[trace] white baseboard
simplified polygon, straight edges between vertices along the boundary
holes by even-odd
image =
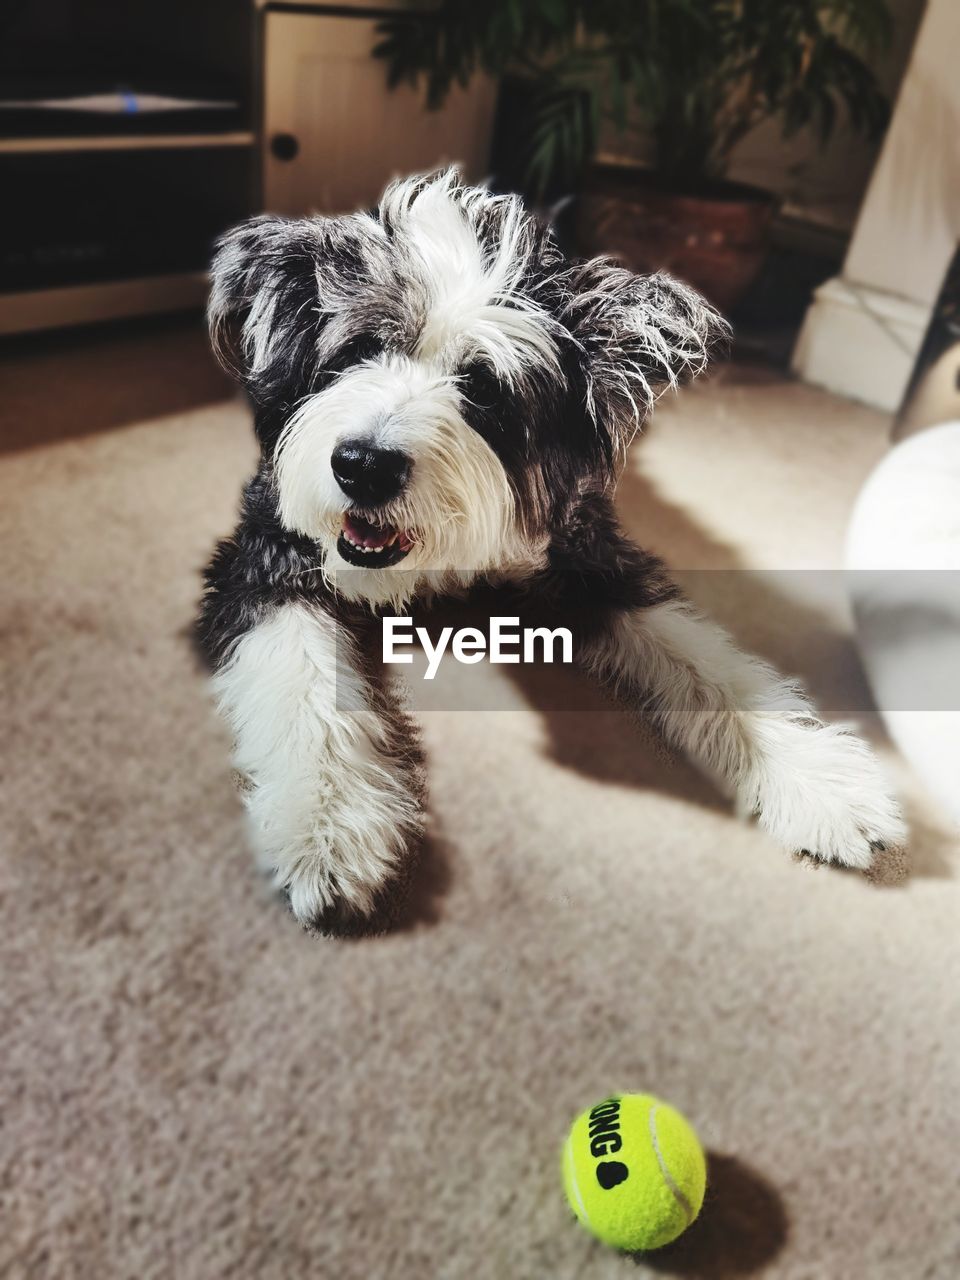
[[[791,361],[794,372],[803,380],[892,413],[901,405],[930,317],[930,309],[918,302],[870,288],[839,276],[829,280],[818,289],[807,313]]]

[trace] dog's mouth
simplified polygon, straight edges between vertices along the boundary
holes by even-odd
[[[338,553],[349,564],[362,567],[385,567],[394,565],[405,558],[414,545],[414,538],[407,532],[387,523],[376,524],[357,513],[348,511],[344,516],[337,544]]]

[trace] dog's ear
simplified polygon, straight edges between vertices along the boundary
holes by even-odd
[[[211,269],[211,288],[206,312],[213,351],[226,370],[249,387],[255,376],[266,371],[277,351],[285,318],[296,314],[316,293],[316,239],[307,221],[293,221],[272,215],[260,215],[232,229],[219,240]]]
[[[565,274],[561,322],[569,329],[583,354],[587,402],[591,414],[597,419],[626,413],[639,421],[648,412],[663,389],[682,385],[704,371],[713,352],[727,344],[730,327],[715,309],[693,289],[663,272],[641,277],[604,258],[570,264]]]

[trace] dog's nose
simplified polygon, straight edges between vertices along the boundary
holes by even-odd
[[[345,494],[359,505],[375,505],[387,503],[401,492],[408,478],[411,466],[411,460],[401,451],[377,447],[363,440],[347,440],[338,444],[332,453],[331,464],[335,478]]]

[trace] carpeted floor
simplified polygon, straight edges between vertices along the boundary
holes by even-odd
[[[579,693],[580,711],[537,710],[543,689],[510,685],[513,710],[427,714],[433,832],[408,913],[392,936],[346,943],[309,937],[270,899],[247,857],[224,741],[186,640],[201,565],[215,536],[227,528],[253,452],[243,406],[229,400],[192,327],[22,345],[0,368],[3,669],[1,1276],[68,1280],[334,1277],[338,1280],[567,1280],[640,1275],[845,1280],[940,1280],[960,1274],[959,843],[894,759],[916,832],[908,875],[888,866],[878,882],[793,862],[744,825],[685,764],[668,762],[598,698]],[[825,598],[853,495],[886,444],[882,417],[760,371],[734,368],[663,408],[622,485],[624,521],[679,568],[696,570],[690,586],[737,634],[804,678],[837,710],[866,700],[841,610]],[[638,1264],[593,1244],[570,1219],[559,1188],[558,1151],[568,1121],[581,1106],[616,1088],[651,1088],[686,1110],[709,1146],[711,1187],[700,1223],[665,1253]]]

